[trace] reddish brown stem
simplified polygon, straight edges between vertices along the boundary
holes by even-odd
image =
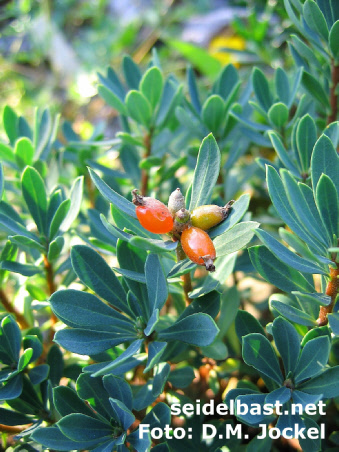
[[[20,433],[29,427],[29,426],[33,424],[30,424],[22,426],[9,426],[1,424],[0,425],[0,432],[4,433],[15,434]]]
[[[334,305],[336,301],[337,296],[339,292],[339,264],[337,264],[335,268],[330,268],[330,279],[327,285],[326,291],[326,295],[331,296],[331,303],[327,306],[323,306],[320,308],[318,321],[317,319],[318,326],[325,326],[328,322],[328,316],[333,310]]]
[[[338,97],[337,93],[336,93],[339,82],[339,65],[334,64],[336,63],[332,59],[332,83],[330,91],[330,100],[331,112],[328,117],[327,124],[329,124],[337,120],[338,108]]]
[[[18,311],[16,307],[11,304],[6,294],[3,289],[0,289],[0,300],[2,304],[8,313],[14,314],[15,317],[17,321],[20,325],[22,329],[30,328],[28,327],[30,326],[28,323],[23,314],[22,314]]]

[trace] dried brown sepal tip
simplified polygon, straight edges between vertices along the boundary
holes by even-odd
[[[180,188],[178,188],[172,192],[169,198],[168,204],[168,208],[172,215],[173,215],[177,212],[182,209],[185,209],[185,199],[180,190]]]
[[[138,189],[133,189],[132,192],[132,203],[137,206],[141,206],[144,205],[143,196],[138,194]]]
[[[225,220],[229,215],[232,209],[232,206],[235,202],[235,200],[231,200],[222,208],[223,212],[223,220]]]
[[[202,260],[203,259],[206,270],[210,272],[214,272],[215,271],[215,267],[213,261],[213,260],[210,255],[204,255],[206,256],[201,256]]]

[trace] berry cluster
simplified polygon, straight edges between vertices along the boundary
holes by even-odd
[[[190,213],[185,207],[185,199],[178,187],[169,197],[168,207],[158,200],[150,197],[145,197],[138,195],[137,190],[132,191],[133,198],[132,200],[136,207],[136,215],[141,225],[148,231],[159,234],[170,233],[173,239],[180,241],[183,250],[189,259],[196,264],[205,266],[208,271],[215,271],[215,267],[213,263],[216,257],[216,251],[213,243],[206,231],[215,226],[227,218],[230,212],[234,201],[230,201],[223,207],[215,205],[207,205],[198,207]]]

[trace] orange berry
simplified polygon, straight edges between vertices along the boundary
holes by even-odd
[[[204,231],[196,227],[191,227],[182,231],[181,240],[181,244],[184,251],[188,258],[193,262],[199,265],[204,265],[208,271],[214,271],[215,269],[213,261],[216,257],[216,251],[213,243],[211,239],[208,234]]]
[[[156,199],[148,197],[142,197],[142,203],[144,204],[136,206],[136,214],[138,219],[140,223],[144,228],[150,232],[159,234],[166,233],[170,232],[173,228],[173,218],[170,212],[166,206],[160,201]]]

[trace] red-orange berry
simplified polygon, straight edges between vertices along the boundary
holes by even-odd
[[[170,212],[166,206],[160,201],[156,199],[148,197],[144,197],[137,195],[135,190],[133,190],[133,203],[137,205],[136,210],[136,214],[138,219],[140,223],[144,228],[150,232],[159,234],[166,233],[170,232],[173,228],[173,218]]]
[[[182,231],[181,240],[181,244],[184,251],[188,258],[193,262],[199,265],[204,265],[208,271],[215,271],[215,266],[214,268],[213,262],[216,257],[216,251],[213,243],[211,239],[208,234],[204,231],[196,227],[191,227]]]

